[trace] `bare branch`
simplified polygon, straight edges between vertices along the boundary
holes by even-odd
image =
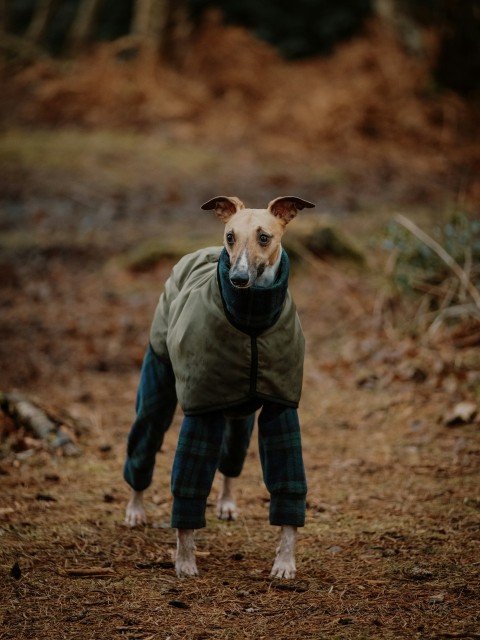
[[[46,442],[51,449],[58,449],[60,446],[67,455],[79,455],[80,451],[70,438],[61,428],[61,424],[50,416],[40,407],[28,398],[24,396],[16,394],[6,394],[0,392],[0,408],[14,420],[15,424],[24,428],[33,433],[38,437]]]
[[[480,321],[480,312],[476,305],[467,304],[465,305],[460,305],[443,309],[437,316],[431,325],[428,331],[429,336],[433,336],[444,321],[445,319],[456,318],[462,318],[468,316],[472,317]]]

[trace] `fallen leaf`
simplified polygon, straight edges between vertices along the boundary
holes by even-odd
[[[444,594],[442,593],[438,594],[436,594],[432,596],[428,599],[431,604],[440,604],[444,602]]]
[[[189,606],[188,604],[178,600],[173,600],[168,602],[169,606],[173,606],[172,607],[186,610],[190,608],[190,604]]]
[[[60,482],[60,477],[58,474],[52,473],[47,473],[49,474],[45,474],[44,478],[46,481],[53,482]]]
[[[450,413],[447,414],[444,421],[447,426],[456,426],[471,423],[474,419],[478,411],[478,407],[475,403],[464,401],[457,404]]]
[[[418,566],[415,566],[410,568],[405,569],[404,574],[409,578],[413,580],[425,580],[430,579],[434,574],[428,569],[423,568]]]
[[[10,576],[14,578],[15,580],[19,580],[20,579],[22,575],[22,571],[21,570],[18,562],[15,562],[10,571]]]
[[[40,493],[39,492],[36,496],[36,500],[50,502],[55,502],[58,500],[52,496],[48,494]]]

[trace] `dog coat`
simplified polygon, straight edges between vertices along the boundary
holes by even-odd
[[[304,338],[294,302],[287,288],[288,276],[288,258],[284,250],[277,279],[272,287],[234,288],[228,278],[228,254],[223,247],[213,247],[197,251],[182,258],[173,269],[158,303],[150,331],[150,344],[159,357],[170,361],[175,375],[177,397],[185,415],[194,415],[217,410],[226,410],[255,400],[265,400],[296,408],[300,399],[303,378]]]

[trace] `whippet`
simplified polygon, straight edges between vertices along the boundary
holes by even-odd
[[[264,478],[272,497],[270,522],[281,526],[281,535],[271,575],[278,578],[293,578],[296,572],[295,555],[297,527],[303,524],[306,488],[296,407],[300,396],[303,359],[303,339],[293,303],[288,318],[286,308],[288,261],[280,243],[286,226],[300,210],[314,204],[297,197],[278,197],[264,209],[247,209],[238,198],[219,196],[205,203],[201,208],[213,211],[224,224],[224,254],[214,253],[206,258],[199,252],[190,256],[188,276],[197,278],[191,289],[197,299],[204,291],[212,291],[222,302],[224,315],[228,316],[226,344],[220,345],[230,356],[230,336],[239,337],[251,346],[250,363],[252,373],[245,393],[239,391],[238,401],[225,398],[225,403],[210,400],[210,405],[197,410],[186,401],[182,405],[182,397],[195,389],[190,374],[196,367],[195,361],[185,364],[189,369],[187,375],[175,359],[177,352],[182,356],[180,345],[191,334],[193,325],[178,338],[178,323],[192,321],[183,305],[188,296],[181,297],[185,267],[176,276],[174,271],[159,302],[151,333],[150,358],[142,370],[143,388],[164,385],[152,401],[144,401],[150,397],[144,389],[137,402],[137,418],[129,437],[129,447],[124,474],[133,491],[126,510],[125,523],[131,527],[147,523],[142,492],[150,484],[155,454],[171,421],[178,396],[186,417],[183,424],[172,474],[172,489],[174,500],[172,523],[177,529],[176,573],[180,577],[197,576],[198,572],[195,558],[194,529],[203,526],[202,514],[188,517],[189,504],[199,512],[206,503],[205,493],[210,490],[222,440],[217,438],[212,462],[199,477],[209,476],[200,499],[182,477],[193,465],[198,466],[198,454],[191,443],[200,441],[201,423],[206,423],[205,437],[210,437],[209,419],[224,430],[223,415],[237,414],[237,418],[227,418],[227,439],[235,437],[235,429],[243,429],[243,450],[236,475],[240,472],[250,437],[254,410],[263,407],[259,417],[259,435]],[[274,333],[280,325],[283,331],[281,341],[301,346],[292,356],[299,380],[289,380],[290,370],[281,370],[275,382],[263,380],[264,373],[259,370],[262,352],[275,338]],[[233,477],[225,473],[217,504],[217,516],[224,520],[236,520],[237,510]],[[246,319],[237,310],[236,291],[241,298],[239,310],[246,310],[244,293],[250,290],[248,304],[259,306],[262,320],[257,321],[255,308]],[[155,426],[155,412],[144,409],[146,405],[157,407],[168,405],[161,420],[162,426]],[[261,324],[270,310],[261,307],[266,300],[273,300],[275,314]],[[235,382],[235,371],[226,365],[223,375]],[[269,444],[280,437],[282,430],[283,447]],[[224,442],[227,459],[234,445]],[[157,368],[149,377],[148,362],[153,362]],[[277,285],[281,268],[285,285]],[[214,307],[215,322],[220,322],[218,308]],[[262,297],[271,290],[275,290],[275,297]],[[297,391],[281,391],[289,386],[295,387]],[[295,457],[295,464],[291,464],[290,454]],[[191,527],[184,523],[199,522]],[[281,459],[275,460],[276,450]]]

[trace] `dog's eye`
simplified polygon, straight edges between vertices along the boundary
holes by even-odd
[[[264,233],[260,233],[258,237],[258,239],[261,245],[267,245],[270,239],[270,236]]]
[[[233,245],[235,240],[234,235],[232,232],[228,232],[226,235],[226,241],[229,245]]]

